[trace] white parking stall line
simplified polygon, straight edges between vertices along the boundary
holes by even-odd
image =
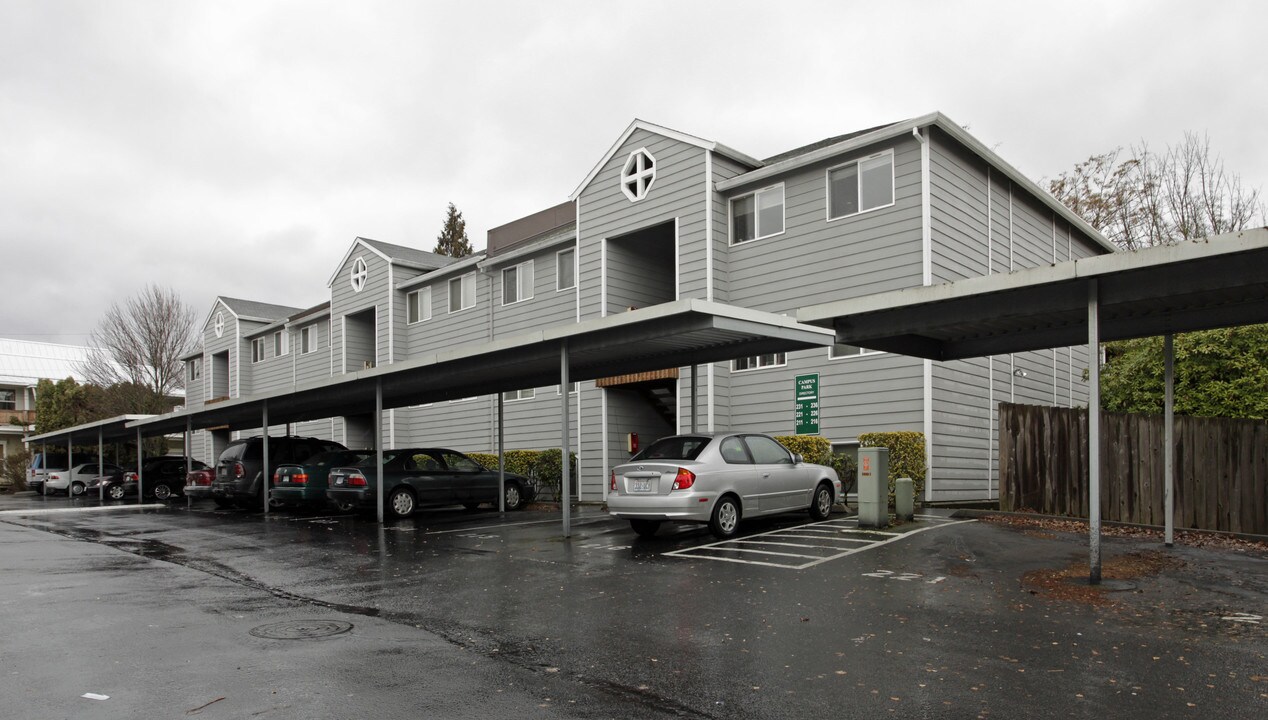
[[[977,520],[955,520],[934,516],[916,516],[922,520],[936,521],[922,527],[900,532],[857,528],[857,517],[842,521],[832,520],[762,533],[742,538],[725,540],[663,553],[665,556],[739,563],[800,570],[886,545],[918,533]],[[836,551],[826,556],[789,553],[757,549],[754,545],[816,549]],[[807,559],[804,563],[779,563],[757,558],[771,556]],[[830,545],[796,543],[797,541],[833,541]],[[866,535],[872,538],[842,537],[846,533],[853,535]],[[736,554],[740,557],[718,555],[714,553]],[[822,534],[826,529],[830,534]]]

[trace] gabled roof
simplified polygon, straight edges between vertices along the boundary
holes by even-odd
[[[269,323],[288,317],[293,314],[300,311],[300,308],[273,304],[222,296],[218,296],[202,326],[204,329],[210,323],[216,311],[218,306],[222,306],[238,319],[247,321]]]
[[[446,266],[401,282],[396,285],[396,290],[404,290],[422,285],[439,278],[462,271],[477,269],[478,265],[486,258],[486,250],[477,251],[471,255],[456,259]]]
[[[640,129],[723,155],[739,163],[756,169],[764,164],[761,161],[721,144],[637,119],[635,119],[621,135],[568,198],[574,202],[635,131]]]
[[[827,147],[898,124],[899,123],[889,123],[866,129],[832,137],[772,156],[763,161],[765,165],[774,165],[809,153],[822,148]]]
[[[327,282],[327,287],[332,287],[340,272],[359,247],[363,248],[392,265],[403,266],[423,271],[435,270],[453,262],[454,258],[394,244],[361,237],[356,237]]]
[[[1024,189],[1067,222],[1078,229],[1107,251],[1115,253],[1119,249],[1087,222],[967,132],[962,127],[938,111],[920,117],[826,140],[775,157],[765,165],[754,170],[716,183],[714,188],[720,192],[758,183],[793,170],[840,155],[854,151],[871,144],[910,134],[924,127],[937,127],[1006,176],[1011,181]]]

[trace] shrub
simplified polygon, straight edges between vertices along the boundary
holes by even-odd
[[[557,449],[545,450],[508,450],[503,453],[505,471],[515,473],[535,480],[539,486],[539,499],[558,498],[558,490],[562,480],[561,450]],[[486,468],[496,470],[498,466],[498,456],[494,453],[472,452],[466,454]],[[575,487],[577,466],[575,453],[571,453],[571,468],[573,481]]]
[[[8,486],[8,489],[14,492],[26,490],[26,473],[32,457],[30,451],[22,450],[22,451],[5,455],[0,466],[0,486]]]
[[[831,465],[831,443],[825,438],[817,436],[803,435],[793,436],[775,436],[776,440],[790,451],[801,455],[806,462],[824,465]]]
[[[888,479],[890,502],[893,503],[894,483],[896,478],[906,477],[912,479],[916,496],[920,497],[923,493],[926,475],[925,439],[923,433],[911,431],[864,433],[859,435],[860,447],[886,447],[889,451],[888,466],[889,470]]]

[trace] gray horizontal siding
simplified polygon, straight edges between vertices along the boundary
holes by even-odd
[[[733,304],[776,312],[788,312],[802,306],[920,285],[922,280],[922,248],[919,147],[913,139],[866,148],[851,158],[862,157],[892,147],[895,152],[895,205],[830,222],[826,220],[826,169],[849,159],[842,158],[798,171],[784,178],[786,211],[785,234],[731,246],[728,255],[729,298]]]
[[[493,281],[493,327],[495,336],[513,335],[536,329],[576,323],[576,288],[557,291],[557,268],[556,261],[558,252],[571,246],[558,245],[522,258],[517,258],[515,262],[493,267],[491,274]],[[530,260],[533,262],[533,298],[503,306],[502,270]]]
[[[581,221],[578,245],[583,318],[599,316],[600,312],[602,240],[679,218],[679,247],[680,297],[705,297],[704,150],[642,130],[636,130],[596,175],[580,195]],[[656,160],[657,176],[646,198],[632,203],[620,190],[619,177],[630,153],[644,146]],[[672,275],[673,267],[663,270]]]
[[[476,292],[476,306],[454,313],[449,313],[448,277],[430,284],[432,294],[433,312],[431,320],[405,326],[405,344],[406,357],[436,352],[466,344],[489,340],[489,326],[492,277],[481,272],[475,272]],[[500,273],[496,273],[498,279],[500,283]]]
[[[932,132],[930,142],[930,204],[932,281],[938,283],[985,275],[990,271],[988,254],[988,193],[986,164],[950,141],[940,132]]]
[[[329,378],[331,374],[330,323],[328,318],[323,318],[313,322],[295,326],[292,330],[292,352],[296,382],[300,383]],[[303,327],[311,327],[316,334],[315,349],[306,354],[300,352],[300,332]]]

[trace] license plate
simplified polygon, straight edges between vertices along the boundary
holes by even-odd
[[[631,492],[638,493],[645,493],[652,492],[652,480],[649,478],[631,478]]]
[[[343,485],[344,483],[344,478],[342,477],[336,477],[335,482],[336,485]]]

